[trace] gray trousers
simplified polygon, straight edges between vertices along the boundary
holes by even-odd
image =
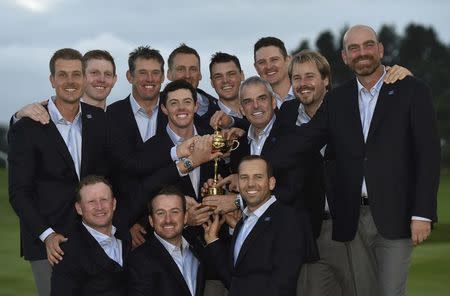
[[[47,259],[42,260],[30,261],[32,271],[35,282],[37,293],[40,296],[50,296],[51,284],[51,280],[52,268],[50,264]]]
[[[317,244],[320,256],[320,260],[313,263],[304,264],[301,269],[300,275],[297,284],[297,295],[320,296],[356,296],[356,292],[351,263],[348,252],[348,248],[346,244],[332,240],[332,219],[323,221],[320,235],[317,239]]]
[[[205,289],[203,295],[204,296],[226,296],[228,295],[228,291],[225,287],[221,281],[217,280],[206,280],[205,285]]]
[[[362,206],[361,209],[357,235],[353,241],[347,243],[351,261],[353,267],[357,291],[357,295],[367,295],[368,290],[362,285],[358,285],[359,282],[367,282],[371,286],[375,283],[377,296],[402,296],[406,295],[406,288],[408,272],[410,264],[412,251],[413,247],[411,239],[386,239],[379,234],[373,220],[369,206]]]

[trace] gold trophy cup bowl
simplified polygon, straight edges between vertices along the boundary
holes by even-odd
[[[235,139],[233,140],[226,140],[222,135],[218,129],[216,129],[213,135],[213,139],[212,146],[213,151],[219,151],[225,154],[231,152],[239,147],[239,141]],[[218,157],[214,159],[214,170],[213,185],[208,188],[208,195],[223,195],[224,191],[221,187],[217,187],[218,179],[218,163],[219,159]]]

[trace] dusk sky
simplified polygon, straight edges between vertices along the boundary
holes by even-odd
[[[118,81],[109,98],[109,103],[125,97],[130,93],[130,86],[125,77],[128,53],[140,45],[148,45],[159,50],[166,59],[169,53],[182,42],[197,49],[202,59],[202,79],[200,87],[215,95],[210,85],[208,67],[210,56],[218,50],[239,56],[246,77],[256,74],[253,65],[253,44],[262,36],[276,36],[284,41],[288,50],[294,49],[302,39],[309,39],[312,46],[320,31],[329,30],[337,34],[345,25],[366,24],[377,30],[383,24],[394,24],[398,33],[403,33],[404,27],[411,22],[434,27],[441,41],[450,44],[450,1],[442,0],[418,1],[414,0],[342,1],[317,0],[308,2],[299,0],[259,1],[206,1],[202,0],[184,1],[117,1],[95,0],[88,1],[72,0],[1,0],[0,5],[0,87],[2,94],[0,113],[0,123],[7,123],[11,115],[23,105],[47,98],[54,93],[48,79],[49,74],[48,61],[55,50],[65,47],[76,48],[83,53],[92,49],[106,49],[116,58]]]

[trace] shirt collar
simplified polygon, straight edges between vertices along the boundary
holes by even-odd
[[[166,240],[160,236],[155,232],[154,233],[155,237],[156,237],[170,254],[178,250],[180,250],[179,248]],[[185,252],[183,251],[187,248],[189,248],[189,244],[182,235],[181,250],[181,252]]]
[[[147,115],[148,117],[148,115],[145,111],[145,109],[140,106],[134,97],[132,93],[130,95],[130,101],[132,110],[134,115],[136,115],[139,111]],[[152,115],[159,107],[160,98],[159,95],[157,101],[155,105],[152,109]]]
[[[169,124],[166,125],[166,130],[170,138],[175,145],[182,143],[182,142],[187,139],[184,139],[179,136],[170,128]],[[195,125],[193,126],[194,130],[194,136],[198,135]]]
[[[100,232],[89,226],[83,222],[82,223],[83,225],[94,238],[99,244],[102,244],[104,242],[111,241],[114,236],[116,232],[116,227],[112,225],[111,236],[106,235]]]
[[[383,73],[382,75],[372,88],[369,90],[368,91],[373,95],[375,94],[373,93],[378,93],[380,90],[383,84],[385,75],[386,75],[386,70],[384,66],[383,67]],[[365,88],[356,77],[357,82],[358,92],[359,95],[364,88],[365,90]]]
[[[243,211],[243,212],[246,216],[250,216],[253,215],[257,217],[259,219],[266,211],[276,200],[275,196],[273,195],[271,195],[271,196],[264,204],[259,207],[253,212],[252,212],[246,207]]]
[[[71,123],[66,120],[65,120],[56,106],[55,102],[56,98],[55,96],[52,96],[48,102],[48,110],[51,120],[56,124],[69,124]],[[73,123],[77,123],[79,118],[81,117],[81,105],[79,102],[79,109],[77,114],[74,119]]]
[[[228,115],[240,118],[243,118],[242,114],[238,112],[236,112],[227,106],[219,99],[218,102],[219,108],[225,112]]]
[[[255,127],[254,129],[253,125],[250,125],[247,135],[248,140],[251,141],[251,140],[256,141],[262,137],[265,136],[267,136],[270,132],[272,128],[276,118],[276,117],[275,113],[270,121],[262,131],[260,135],[257,136],[255,133]]]

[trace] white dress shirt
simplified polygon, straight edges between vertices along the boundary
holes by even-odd
[[[55,125],[57,129],[64,141],[73,161],[77,176],[80,180],[80,175],[82,151],[82,134],[81,105],[79,105],[79,111],[72,122],[65,120],[57,108],[54,102],[55,97],[51,97],[48,101],[48,110],[50,118]],[[48,228],[38,236],[43,243],[47,237],[55,231],[51,228]]]
[[[272,195],[266,202],[253,212],[252,212],[246,207],[243,211],[243,223],[241,228],[236,238],[234,249],[234,263],[235,265],[242,246],[247,237],[258,221],[259,219],[266,211],[276,200],[275,196]]]
[[[161,237],[155,232],[154,235],[161,243],[168,252],[175,262],[184,278],[187,285],[191,293],[191,295],[195,295],[196,292],[197,274],[199,263],[198,259],[194,256],[191,250],[190,250],[188,242],[182,237],[181,249],[178,247],[170,243]]]
[[[156,134],[157,124],[157,118],[159,110],[159,96],[155,105],[152,109],[151,115],[147,114],[144,108],[141,107],[131,93],[130,96],[130,102],[131,106],[138,128],[143,142],[147,141],[148,139],[152,137]]]
[[[72,123],[63,118],[60,112],[57,108],[54,102],[55,98],[56,97],[52,97],[48,102],[48,110],[50,117],[52,121],[56,126],[68,149],[73,161],[77,176],[80,178],[81,159],[82,147],[82,135],[81,106],[79,103],[79,110]]]
[[[196,195],[195,199],[199,195],[200,177],[200,165],[193,170],[189,173],[189,177],[191,181],[191,183],[194,189]],[[170,138],[174,144],[175,146],[180,144],[184,141],[186,140],[177,135],[170,127],[167,123],[166,130]],[[194,125],[194,136],[198,135],[198,134]],[[174,151],[172,147],[171,151],[172,159],[173,157],[172,152]]]
[[[197,93],[197,101],[198,109],[196,113],[200,116],[205,115],[203,114],[207,113],[209,106],[209,102],[208,98],[202,95],[198,92]]]
[[[98,231],[82,222],[83,225],[99,244],[102,248],[108,257],[116,262],[121,266],[123,266],[122,245],[122,241],[114,236],[116,232],[116,227],[112,226],[111,236],[106,235]]]
[[[287,101],[295,99],[295,95],[294,95],[292,86],[291,86],[286,97],[284,99],[279,96],[279,95],[275,93],[275,97],[278,110],[279,109],[280,109],[283,103]]]
[[[218,105],[221,110],[226,114],[233,117],[239,118],[243,118],[243,115],[239,112],[237,112],[230,108],[226,105],[219,99],[218,101]]]
[[[248,142],[250,143],[250,154],[253,155],[261,155],[261,152],[263,148],[265,142],[270,133],[276,118],[275,114],[270,121],[266,126],[261,132],[259,135],[256,135],[255,129],[253,125],[250,125],[247,135]]]

